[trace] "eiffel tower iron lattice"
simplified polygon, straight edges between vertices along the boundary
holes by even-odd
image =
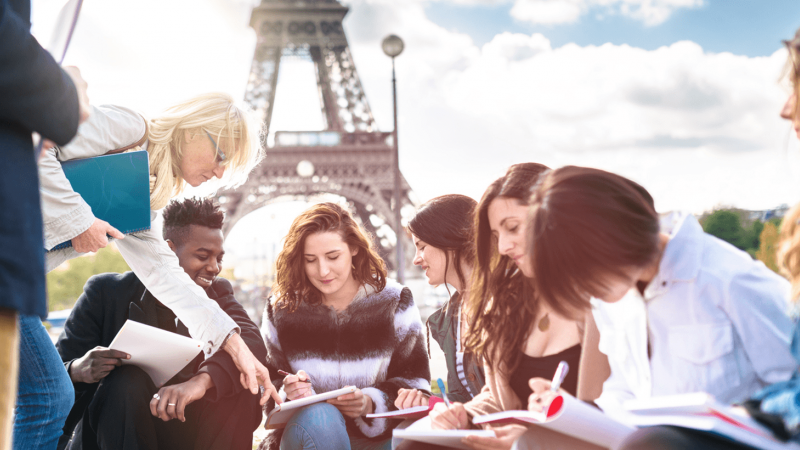
[[[257,209],[284,198],[305,198],[318,194],[331,193],[345,197],[364,226],[375,236],[381,255],[390,267],[396,270],[392,244],[386,239],[379,239],[374,223],[386,223],[403,241],[407,261],[411,261],[409,250],[413,247],[399,225],[395,223],[393,211],[393,149],[392,132],[379,132],[359,78],[341,22],[349,9],[335,0],[262,0],[261,4],[253,9],[250,24],[257,32],[257,43],[245,97],[268,129],[271,123],[280,64],[283,57],[297,55],[311,59],[314,64],[324,126],[324,131],[292,132],[276,131],[273,146],[267,149],[267,159],[250,174],[248,181],[237,189],[217,192],[217,198],[228,215],[223,230],[226,236],[240,219]],[[401,178],[401,196],[403,205],[415,205],[408,182]]]

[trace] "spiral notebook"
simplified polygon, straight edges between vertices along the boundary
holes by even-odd
[[[151,225],[150,213],[149,162],[146,150],[115,154],[62,162],[62,168],[74,191],[78,193],[91,208],[94,216],[107,222],[124,234],[129,234],[150,229]],[[54,246],[50,251],[71,247],[71,240]]]

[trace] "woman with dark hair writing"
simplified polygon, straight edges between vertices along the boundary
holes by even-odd
[[[577,320],[543,302],[530,285],[532,272],[528,254],[526,223],[530,192],[539,177],[548,168],[540,164],[528,163],[511,166],[505,175],[492,183],[482,197],[475,213],[476,247],[475,282],[471,285],[467,315],[470,319],[465,348],[485,360],[486,385],[480,394],[467,403],[453,402],[449,409],[442,404],[437,404],[431,414],[432,427],[439,429],[464,429],[470,426],[469,417],[496,412],[523,408],[531,392],[528,382],[533,377],[552,377],[560,361],[566,360],[572,368],[563,385],[568,392],[576,394],[578,390],[579,367],[582,363],[582,343],[585,339],[583,315]],[[510,425],[493,429],[498,438],[469,437],[463,441],[472,448],[510,449],[515,440],[527,430],[524,426]],[[554,439],[571,448],[583,448],[581,442],[541,429],[537,439],[544,443]],[[602,359],[593,373],[599,379],[594,384],[596,392],[603,380]],[[592,386],[592,380],[588,378],[580,382]],[[593,399],[596,393],[582,393]]]
[[[712,394],[718,401],[730,403],[743,400],[766,384],[788,379],[798,366],[789,349],[793,325],[785,312],[788,283],[749,255],[704,232],[693,215],[672,214],[660,221],[650,194],[636,182],[593,168],[565,167],[546,173],[531,200],[528,247],[535,289],[554,311],[591,310],[600,332],[600,350],[607,355],[612,371],[596,403],[609,415],[616,416],[625,400],[703,391]],[[544,386],[530,397],[529,409],[536,410],[551,397]],[[732,444],[707,435],[697,448],[729,448]]]
[[[332,202],[312,206],[294,220],[277,260],[277,280],[265,311],[262,328],[268,351],[268,367],[293,373],[275,381],[289,401],[350,386],[359,388],[355,393],[304,408],[295,414],[281,433],[272,432],[265,442],[269,449],[295,450],[324,448],[332,450],[351,449],[391,449],[391,430],[396,424],[383,419],[366,419],[366,414],[387,412],[392,408],[399,389],[417,389],[429,392],[430,375],[423,328],[418,310],[408,288],[386,279],[386,269],[366,231],[359,227],[347,211]],[[274,405],[271,400],[266,407],[270,410]]]
[[[475,256],[473,233],[473,216],[477,202],[468,196],[454,194],[437,197],[423,204],[407,225],[415,246],[415,256],[413,263],[423,269],[430,285],[451,285],[455,290],[448,302],[429,317],[427,325],[430,333],[444,351],[447,368],[447,396],[450,401],[467,402],[480,392],[484,384],[484,376],[481,362],[470,352],[464,352],[464,343],[469,320],[466,315],[464,298],[469,289],[473,261]],[[427,394],[419,390],[400,389],[395,405],[400,409],[429,404]]]

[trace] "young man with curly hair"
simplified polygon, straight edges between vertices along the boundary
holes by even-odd
[[[227,353],[219,352],[207,359],[200,355],[158,390],[148,375],[136,366],[120,364],[128,355],[107,348],[127,319],[129,319],[189,337],[188,330],[171,311],[158,301],[131,271],[123,274],[107,273],[90,278],[65,325],[65,329],[56,346],[74,384],[76,401],[68,418],[59,448],[65,448],[71,439],[70,449],[251,449],[252,434],[262,418],[259,398],[243,388],[239,381],[240,373]],[[164,211],[163,237],[177,256],[181,267],[241,328],[241,336],[255,356],[263,362],[266,358],[266,349],[258,329],[234,297],[231,283],[219,276],[224,253],[222,228],[224,215],[211,200],[187,199],[170,203]]]

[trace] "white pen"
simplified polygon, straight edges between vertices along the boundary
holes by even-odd
[[[558,391],[567,374],[569,370],[569,364],[565,361],[561,361],[558,366],[554,375],[551,385],[550,390],[554,392]]]

